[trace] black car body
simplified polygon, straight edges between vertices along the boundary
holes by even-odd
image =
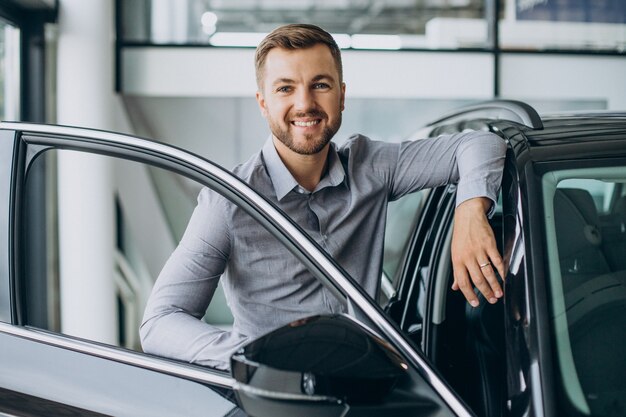
[[[235,405],[232,395],[249,415],[405,415],[409,416],[454,415],[504,416],[625,415],[626,390],[622,376],[626,367],[625,312],[626,205],[622,216],[622,201],[626,201],[626,114],[563,115],[540,118],[530,106],[517,102],[495,101],[460,110],[426,127],[419,136],[435,136],[469,129],[494,131],[509,143],[499,207],[491,222],[508,268],[504,282],[505,300],[493,305],[482,299],[479,308],[469,308],[461,294],[451,291],[450,243],[454,209],[454,185],[424,191],[400,211],[391,208],[389,222],[398,221],[401,237],[388,234],[394,250],[384,274],[378,300],[372,300],[325,253],[275,207],[228,172],[199,157],[162,144],[108,132],[53,126],[5,123],[0,128],[0,410],[8,415],[46,415],[68,413],[91,415],[236,415],[244,412]],[[140,162],[171,170],[219,191],[257,219],[349,307],[350,316],[317,317],[280,329],[250,344],[233,357],[233,375],[71,336],[37,323],[33,312],[37,274],[33,272],[34,239],[30,238],[35,218],[29,212],[29,175],[38,158],[50,150],[72,150]],[[338,363],[358,345],[365,361],[342,372],[318,365],[322,350]],[[336,334],[353,335],[354,344],[330,344]],[[287,345],[300,360],[286,365],[281,355]],[[318,340],[307,333],[325,336]]]
[[[483,298],[480,308],[471,309],[459,295],[447,289],[451,283],[449,243],[453,210],[453,186],[431,192],[422,213],[419,225],[408,242],[402,269],[396,278],[396,292],[386,308],[390,314],[423,350],[447,380],[478,415],[550,415],[625,415],[625,385],[619,375],[624,373],[626,330],[623,321],[625,311],[626,193],[624,178],[626,159],[626,115],[622,113],[565,114],[540,118],[523,103],[496,103],[495,107],[483,106],[456,114],[430,127],[431,135],[471,128],[488,130],[500,134],[509,144],[501,195],[501,206],[491,222],[508,267],[504,303],[489,305]],[[510,114],[509,105],[519,106],[520,116],[507,115],[508,120],[495,120],[480,113]],[[607,191],[597,191],[598,186],[605,186]]]

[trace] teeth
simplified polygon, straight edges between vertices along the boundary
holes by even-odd
[[[310,127],[320,122],[318,121],[308,121],[310,122],[293,121],[294,125],[301,127]]]

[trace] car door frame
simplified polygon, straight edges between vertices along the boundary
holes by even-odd
[[[260,222],[307,266],[313,275],[334,294],[347,300],[349,311],[359,320],[372,328],[390,343],[440,398],[451,413],[460,416],[468,416],[472,414],[410,341],[404,336],[399,328],[387,318],[382,310],[353,279],[293,222],[268,200],[258,194],[233,174],[203,158],[176,147],[149,140],[107,131],[61,126],[20,123],[1,123],[0,127],[2,135],[13,135],[14,144],[14,158],[17,162],[11,186],[11,206],[9,216],[9,231],[13,245],[9,263],[11,267],[9,273],[11,300],[11,324],[2,324],[0,331],[24,338],[30,338],[46,344],[158,372],[231,388],[233,379],[220,377],[219,371],[200,370],[190,364],[186,366],[163,359],[122,350],[53,334],[24,326],[19,309],[19,279],[20,273],[19,234],[21,193],[29,163],[40,153],[51,148],[80,150],[144,162],[182,174],[212,188],[234,202]],[[179,372],[181,365],[186,372]]]

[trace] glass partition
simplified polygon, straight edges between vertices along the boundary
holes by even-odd
[[[365,49],[490,49],[493,45],[492,17],[499,13],[499,48],[507,50],[560,50],[624,52],[626,48],[626,3],[621,0],[392,0],[385,1],[351,0],[130,0],[120,1],[122,38],[124,42],[136,42],[152,44],[193,44],[236,47],[255,47],[265,34],[280,25],[288,23],[311,23],[319,25],[335,35],[338,43],[342,48]]]
[[[20,116],[20,30],[0,18],[0,120],[19,120]]]
[[[500,49],[513,50],[530,50],[601,51],[622,52],[626,51],[626,2],[619,0],[506,0],[503,17],[500,21],[499,30]]]
[[[122,9],[121,21],[123,40],[127,42],[140,42],[154,44],[204,44],[217,46],[254,47],[271,30],[285,23],[310,23],[319,25],[335,35],[340,47],[358,49],[455,49],[488,47],[488,35],[486,15],[486,4],[493,0],[395,0],[381,1],[359,0],[134,0],[118,2]]]

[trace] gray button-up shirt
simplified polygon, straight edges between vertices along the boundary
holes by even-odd
[[[316,314],[343,312],[344,306],[329,293],[287,249],[246,213],[214,191],[203,189],[182,240],[167,262],[155,285],[146,309],[141,329],[142,343],[146,352],[226,369],[230,355],[247,341],[294,320]],[[484,196],[495,201],[500,184],[506,144],[498,137],[488,132],[471,132],[401,143],[376,142],[357,134],[338,149],[331,143],[327,171],[313,193],[306,191],[299,185],[282,162],[270,138],[259,153],[232,171],[260,193],[266,196],[290,216],[375,298],[381,276],[387,203],[417,190],[457,182],[457,205],[470,198]],[[233,331],[224,331],[201,321],[220,278],[234,318]]]

